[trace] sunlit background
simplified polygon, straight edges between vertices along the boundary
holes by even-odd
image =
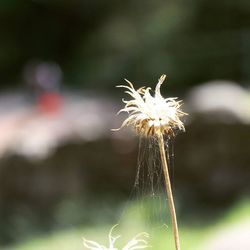
[[[202,0],[184,1],[176,0],[112,1],[90,0],[55,1],[43,0],[24,1],[14,0],[1,0],[0,5],[0,207],[0,249],[11,250],[83,250],[82,236],[107,245],[108,232],[113,225],[119,223],[113,234],[122,234],[125,241],[144,229],[145,215],[135,212],[138,205],[132,197],[138,154],[138,139],[129,129],[111,133],[110,129],[119,127],[125,115],[116,116],[116,112],[122,107],[121,98],[125,97],[120,89],[114,88],[128,78],[136,87],[147,86],[153,87],[162,73],[168,74],[167,83],[162,86],[163,96],[177,96],[184,100],[183,110],[190,114],[185,120],[187,132],[176,137],[174,163],[171,171],[182,245],[184,250],[245,250],[250,248],[250,31],[250,1],[246,0]],[[170,218],[163,231],[154,230],[156,239],[151,242],[154,250],[173,249]]]

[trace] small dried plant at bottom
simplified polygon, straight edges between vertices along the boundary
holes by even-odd
[[[116,225],[111,228],[111,229],[108,236],[109,240],[109,246],[107,247],[100,244],[94,241],[83,238],[83,241],[84,245],[87,249],[94,250],[117,250],[119,249],[115,247],[116,240],[121,237],[121,235],[113,236],[112,235],[113,229],[118,225]],[[129,250],[144,249],[149,247],[148,242],[149,235],[145,232],[141,232],[131,239],[121,250]]]

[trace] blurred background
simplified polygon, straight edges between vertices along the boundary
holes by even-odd
[[[250,165],[250,1],[214,0],[175,1],[171,0],[118,1],[83,0],[61,1],[35,0],[31,1],[1,0],[0,5],[0,192],[0,249],[61,249],[84,249],[82,242],[83,236],[105,243],[109,229],[120,220],[122,211],[129,211],[134,205],[130,198],[136,171],[138,148],[138,138],[127,129],[114,133],[109,129],[119,127],[124,116],[117,117],[116,113],[122,106],[123,91],[114,87],[124,82],[124,77],[133,82],[136,88],[144,85],[154,87],[160,75],[164,73],[168,75],[167,84],[162,87],[163,96],[177,96],[184,100],[183,110],[190,114],[186,119],[186,133],[179,135],[175,141],[174,175],[173,184],[183,246],[187,249],[212,250],[250,249]],[[139,229],[144,219],[127,216],[122,234],[130,238],[131,229]],[[158,233],[155,249],[165,249],[171,239],[170,221],[166,233]]]

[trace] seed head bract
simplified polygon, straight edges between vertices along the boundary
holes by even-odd
[[[120,85],[116,87],[126,88],[125,92],[133,98],[130,100],[121,100],[125,103],[125,107],[118,112],[118,114],[122,112],[128,112],[128,118],[124,120],[121,126],[118,130],[123,127],[131,125],[139,135],[148,136],[152,136],[161,134],[164,135],[173,135],[175,130],[180,130],[184,131],[185,129],[184,125],[180,118],[187,114],[181,110],[182,101],[177,99],[176,97],[172,98],[165,98],[161,95],[160,88],[166,77],[166,75],[162,75],[159,80],[155,88],[154,95],[151,94],[151,87],[142,87],[136,90],[131,82],[125,79],[128,85]]]

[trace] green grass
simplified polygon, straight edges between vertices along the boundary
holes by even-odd
[[[23,242],[11,247],[6,248],[6,250],[75,250],[84,250],[82,239],[83,236],[102,244],[107,245],[107,239],[109,231],[112,226],[111,224],[107,225],[102,224],[101,226],[91,227],[86,227],[82,226],[78,228],[70,229],[62,231],[57,231],[51,234],[33,238],[27,241]],[[182,249],[189,250],[201,250],[204,243],[208,239],[224,228],[243,222],[249,217],[250,205],[250,201],[244,201],[246,202],[241,202],[235,206],[229,211],[215,221],[208,224],[202,224],[199,226],[191,226],[185,225],[180,227],[180,233],[182,245]],[[137,233],[145,230],[145,226],[142,217],[132,209],[121,219],[120,224],[114,231],[114,235],[121,234],[122,236],[121,240],[119,240],[118,245],[123,244],[130,239]],[[166,249],[174,249],[174,244],[170,226],[166,227],[156,227],[150,232],[152,239],[150,243],[153,247],[151,249],[157,250]]]

